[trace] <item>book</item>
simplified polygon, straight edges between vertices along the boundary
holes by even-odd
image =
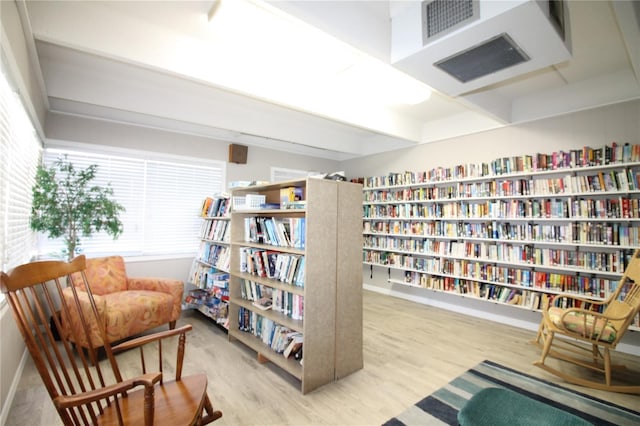
[[[303,342],[303,336],[300,332],[290,336],[289,343],[283,353],[284,357],[288,358],[292,356],[302,348]]]
[[[252,301],[252,305],[262,310],[268,310],[272,308],[272,299],[269,297],[263,297],[259,299],[253,302]]]
[[[299,201],[303,200],[303,187],[288,187],[280,189],[280,204],[283,205],[290,202]]]

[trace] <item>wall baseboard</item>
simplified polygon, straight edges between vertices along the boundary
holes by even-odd
[[[0,412],[0,425],[5,425],[19,384],[28,358],[30,356],[27,349],[25,348],[18,366],[15,373],[5,401]]]

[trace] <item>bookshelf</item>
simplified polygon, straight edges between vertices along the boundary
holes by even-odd
[[[213,197],[207,197],[204,201],[201,208],[202,224],[200,232],[200,248],[190,270],[188,282],[196,288],[190,291],[184,300],[187,307],[193,308],[215,321],[219,326],[228,329],[229,272],[230,252],[230,215],[231,199],[227,194]]]
[[[362,246],[361,215],[362,185],[319,179],[309,178],[298,180],[233,189],[234,206],[231,216],[231,255],[230,278],[229,339],[241,342],[258,353],[259,359],[268,360],[299,380],[303,394],[363,368],[362,339],[362,271],[360,267]],[[281,189],[296,188],[300,191],[303,202],[294,204],[295,208],[280,208]],[[302,350],[287,357],[281,352],[288,349],[287,338],[295,335],[302,340]],[[265,311],[253,303],[266,294],[273,302],[272,308]],[[287,229],[291,244],[287,244],[279,238],[278,227]],[[258,237],[253,225],[258,224],[258,230],[266,229],[267,240]],[[264,269],[260,272],[260,258]],[[242,201],[244,208],[235,203]],[[257,199],[261,204],[251,203]]]
[[[607,298],[617,285],[634,250],[640,246],[640,145],[612,145],[594,149],[587,147],[572,151],[499,158],[489,163],[467,164],[448,168],[440,167],[426,171],[396,173],[364,179],[363,224],[363,262],[371,268],[388,268],[389,283],[419,287],[537,311],[559,292],[571,292],[598,300]],[[637,317],[633,329],[640,330]]]

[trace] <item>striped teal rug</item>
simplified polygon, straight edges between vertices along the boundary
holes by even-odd
[[[479,390],[489,387],[506,388],[533,399],[578,416],[595,425],[640,425],[640,413],[593,397],[564,388],[553,383],[530,376],[490,361],[483,361],[432,394],[423,399],[397,416],[386,422],[383,426],[446,425],[457,425],[457,415],[460,408]],[[501,407],[487,407],[488,410],[499,410]]]

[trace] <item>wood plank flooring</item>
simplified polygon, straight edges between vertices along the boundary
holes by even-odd
[[[300,392],[300,383],[271,364],[260,364],[255,353],[237,342],[229,343],[226,334],[197,312],[185,312],[179,323],[192,323],[195,329],[188,335],[184,374],[205,370],[209,378],[209,393],[215,408],[223,411],[223,417],[215,425],[379,425],[483,360],[488,359],[532,375],[553,381],[559,380],[532,365],[539,355],[539,349],[529,343],[536,335],[532,332],[371,292],[364,291],[364,369],[335,383],[324,386],[304,396]],[[31,362],[28,362],[6,424],[10,426],[19,425],[48,426],[61,424]],[[636,410],[640,409],[640,396],[603,392],[560,384]],[[629,355],[614,353],[614,359],[626,363],[633,375],[640,374],[640,358]],[[138,354],[134,352],[120,355],[120,364],[126,376]],[[164,356],[173,360],[172,345],[163,345]]]

